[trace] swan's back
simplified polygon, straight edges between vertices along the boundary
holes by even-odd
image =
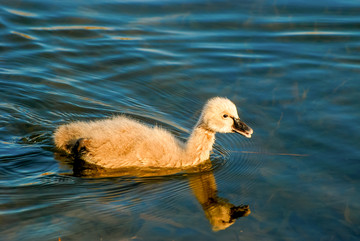
[[[179,167],[182,159],[184,155],[183,144],[175,138],[168,132],[158,127],[151,127],[129,118],[122,116],[91,122],[75,122],[61,126],[55,131],[54,136],[56,146],[61,149],[71,154],[71,149],[78,140],[82,138],[88,140],[86,147],[89,151],[85,153],[88,162],[108,168],[117,168],[133,166],[148,166]]]

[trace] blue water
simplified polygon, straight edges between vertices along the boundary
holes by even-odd
[[[1,0],[0,8],[0,240],[279,240],[357,240],[360,236],[360,126],[360,28],[360,1],[296,1],[268,1],[264,0],[240,1],[116,1],[75,0],[69,1]],[[58,153],[53,144],[52,133],[57,126],[72,121],[104,118],[119,114],[126,114],[149,124],[161,125],[182,140],[187,138],[206,100],[214,96],[227,96],[238,106],[241,118],[255,130],[250,140],[235,134],[218,134],[212,161],[213,170],[202,173],[154,174],[151,178],[133,174],[111,177],[92,177],[77,175],[71,160]],[[221,203],[250,205],[251,215],[239,218],[232,226],[214,233],[207,210],[200,201],[204,194],[214,197]]]

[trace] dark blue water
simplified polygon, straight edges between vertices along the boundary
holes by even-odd
[[[0,8],[0,240],[289,240],[358,240],[360,233],[360,126],[360,1],[267,1],[263,0],[241,1],[116,1],[73,0],[69,1],[1,0]],[[182,140],[187,138],[206,100],[214,96],[227,96],[238,106],[240,115],[254,130],[253,139],[247,139],[235,134],[218,134],[214,153],[212,171],[174,174],[155,173],[152,177],[144,177],[135,173],[112,177],[92,177],[76,175],[72,161],[58,154],[52,140],[52,133],[57,126],[71,121],[103,118],[125,113],[149,124],[161,125]],[[232,226],[214,233],[208,208],[200,204],[202,199],[211,196],[224,206],[248,204],[252,214],[239,218]]]

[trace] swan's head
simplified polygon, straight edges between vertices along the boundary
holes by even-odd
[[[227,133],[235,132],[243,135],[248,138],[252,138],[251,137],[253,130],[243,122],[239,118],[236,106],[233,102],[226,98],[216,97],[209,100],[204,107],[200,118],[199,123],[201,125],[205,128],[214,132]]]

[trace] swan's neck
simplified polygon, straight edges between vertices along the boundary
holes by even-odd
[[[210,152],[215,141],[215,132],[205,128],[203,125],[199,124],[198,123],[195,127],[186,144],[186,154],[187,158],[186,163],[182,163],[186,165],[187,166],[195,166],[200,164],[209,159],[210,155]]]

